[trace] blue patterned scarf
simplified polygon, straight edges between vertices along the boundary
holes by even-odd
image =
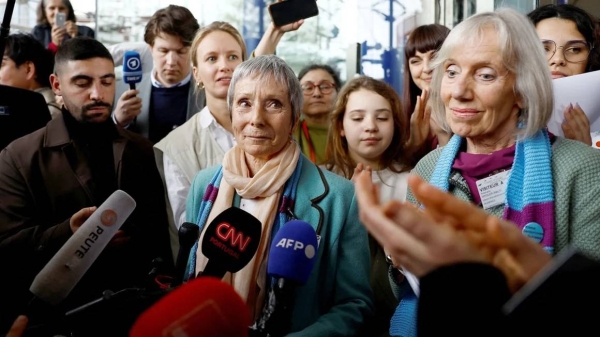
[[[516,224],[526,236],[542,244],[545,250],[551,254],[554,253],[555,220],[554,213],[554,196],[552,166],[552,151],[548,133],[545,129],[539,131],[531,138],[517,141],[515,151],[515,157],[509,177],[504,206],[503,218]],[[390,336],[396,336],[407,337],[416,336],[416,325],[417,299],[415,295],[409,293],[402,300],[392,318],[390,328]],[[443,149],[430,180],[431,184],[444,191],[449,191],[449,182],[452,166],[464,140],[461,136],[454,135]]]

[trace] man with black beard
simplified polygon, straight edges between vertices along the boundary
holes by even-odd
[[[118,291],[129,287],[144,286],[154,258],[161,257],[167,264],[172,263],[162,183],[156,167],[151,143],[144,138],[115,125],[110,118],[115,91],[114,63],[110,53],[100,42],[87,38],[72,38],[60,47],[56,55],[54,73],[50,79],[54,93],[63,97],[62,118],[54,118],[43,128],[13,142],[0,153],[0,269],[3,276],[0,280],[0,334],[6,331],[12,322],[24,309],[31,296],[28,289],[36,275],[93,211],[117,189],[123,190],[134,198],[137,205],[135,210],[75,288],[54,313],[74,308],[102,296],[104,290]],[[84,336],[101,335],[126,336],[136,310],[117,310],[116,306],[110,310],[94,312],[78,321],[84,323],[93,316],[96,321],[88,326]],[[35,325],[36,317],[31,316],[29,325]]]

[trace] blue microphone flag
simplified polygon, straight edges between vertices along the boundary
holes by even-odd
[[[317,236],[315,231],[309,223],[299,220],[293,220],[283,225],[276,234],[271,244],[267,268],[267,272],[270,276],[289,280],[293,280],[301,284],[305,284],[308,280],[315,262],[318,248]]]
[[[133,83],[137,83],[141,82],[143,72],[142,71],[141,59],[139,53],[135,51],[127,51],[124,56],[123,63],[123,78],[124,82],[129,84]]]

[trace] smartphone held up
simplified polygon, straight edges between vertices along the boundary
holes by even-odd
[[[271,4],[268,9],[273,23],[275,26],[280,27],[297,21],[319,15],[319,12],[316,0],[286,0]]]
[[[60,12],[56,14],[55,19],[55,24],[56,26],[61,28],[65,27],[66,21],[66,13]]]

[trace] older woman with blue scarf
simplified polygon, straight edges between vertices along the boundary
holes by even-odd
[[[202,229],[223,211],[233,206],[243,209],[255,216],[262,223],[262,234],[258,250],[250,262],[239,272],[225,275],[224,281],[230,283],[245,301],[254,319],[258,317],[263,306],[269,283],[266,273],[268,252],[276,231],[293,217],[309,223],[320,236],[315,265],[307,283],[296,290],[291,325],[290,336],[353,336],[359,330],[366,315],[370,314],[372,305],[369,282],[369,252],[366,232],[359,222],[352,183],[318,167],[303,155],[293,137],[301,113],[303,93],[295,74],[287,64],[276,56],[260,56],[240,64],[234,72],[228,91],[228,105],[232,121],[232,126],[237,145],[226,153],[222,165],[200,171],[195,178],[188,197],[186,213],[187,221],[197,223]],[[191,266],[193,275],[203,270],[207,262],[200,245],[193,249]]]
[[[554,255],[570,243],[592,257],[600,259],[600,152],[578,142],[561,138],[548,133],[546,126],[553,111],[553,89],[542,46],[531,23],[522,15],[512,10],[501,10],[493,13],[483,13],[469,18],[455,27],[450,33],[433,62],[434,73],[431,85],[432,109],[444,130],[454,135],[446,146],[432,152],[419,161],[413,172],[438,188],[477,205],[489,213],[513,223],[527,236],[541,245],[550,254]],[[415,297],[409,289],[408,295],[403,298],[392,320],[391,334],[406,336],[404,319],[414,323]],[[437,265],[452,261],[428,261],[429,269],[409,270],[421,277]],[[391,254],[392,263],[400,265],[407,260],[392,247],[387,247]],[[418,203],[410,193],[407,199],[413,203]]]

